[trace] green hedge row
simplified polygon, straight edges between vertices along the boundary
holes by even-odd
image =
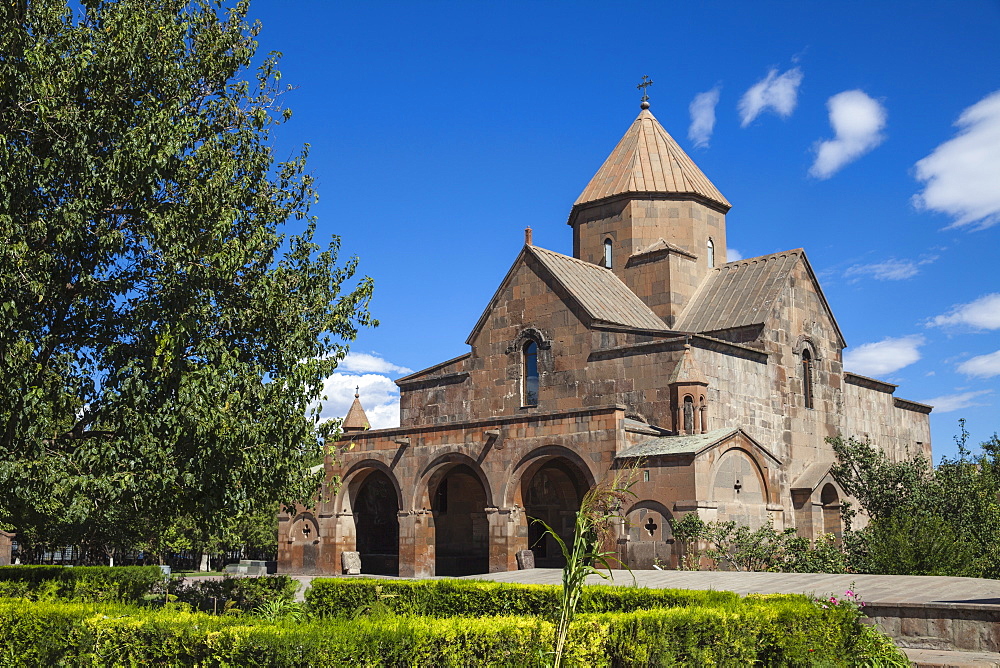
[[[553,624],[534,618],[516,616],[472,618],[384,617],[349,620],[331,619],[305,623],[271,623],[256,619],[136,608],[120,604],[51,603],[0,599],[0,666],[72,665],[77,666],[193,665],[214,666],[258,665],[267,666],[419,665],[456,666],[544,665],[550,658]],[[778,596],[749,598],[713,607],[682,607],[623,613],[583,614],[573,623],[566,652],[569,665],[616,666],[739,665],[893,665],[899,655],[887,639],[861,624],[844,610],[823,610],[803,597]]]
[[[462,616],[467,617],[502,615],[538,615],[551,619],[557,614],[561,587],[554,585],[522,585],[463,580],[426,580],[422,581],[326,578],[313,580],[305,595],[312,613],[324,617],[350,617],[358,610],[379,604],[398,614],[411,614],[444,617]],[[654,608],[689,606],[714,606],[733,603],[739,600],[738,594],[724,591],[698,591],[606,586],[585,586],[578,609],[579,613],[624,612]]]
[[[84,601],[120,601],[139,602],[164,578],[159,566],[104,567],[26,566],[0,566],[0,596],[35,596],[42,592],[48,596]]]

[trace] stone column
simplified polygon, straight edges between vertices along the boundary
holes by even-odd
[[[520,550],[528,549],[527,525],[525,516],[521,509],[516,506],[512,508],[486,508],[485,510],[489,526],[489,572],[504,572],[518,569],[516,558],[516,553]]]
[[[432,513],[428,510],[399,511],[399,576],[413,578],[432,577],[435,573],[435,534]]]

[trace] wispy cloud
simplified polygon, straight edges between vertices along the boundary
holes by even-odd
[[[798,88],[803,78],[803,74],[800,68],[796,67],[779,74],[777,68],[771,68],[766,77],[749,88],[743,95],[738,104],[742,127],[746,127],[762,113],[767,110],[771,110],[783,118],[789,117],[796,107]]]
[[[957,366],[958,371],[963,374],[975,377],[988,378],[1000,375],[1000,350],[992,353],[973,357]]]
[[[948,313],[934,317],[928,324],[935,326],[958,326],[963,325],[986,330],[1000,329],[1000,293],[992,293],[983,296],[969,303],[957,305]]]
[[[818,142],[816,146],[816,159],[810,170],[810,175],[822,179],[829,178],[846,165],[878,146],[884,139],[883,131],[886,125],[887,113],[884,107],[877,101],[860,90],[850,90],[836,94],[827,100],[830,123],[835,135],[833,139]]]
[[[960,129],[955,137],[939,145],[931,154],[917,162],[915,166],[915,177],[925,185],[923,191],[914,196],[913,201],[918,208],[940,212],[952,216],[954,220],[950,227],[973,226],[973,229],[984,229],[1000,222],[1000,119],[1000,91],[996,91],[963,111],[955,124]]]
[[[921,403],[925,403],[933,406],[935,413],[946,413],[973,407],[990,405],[979,400],[986,395],[991,394],[992,390],[980,390],[940,396],[922,400]]]
[[[844,355],[844,366],[847,370],[864,375],[873,376],[888,374],[914,363],[921,358],[919,347],[925,343],[924,337],[917,335],[903,337],[887,338],[878,342],[864,344],[852,350],[848,350]]]
[[[919,260],[900,260],[892,258],[879,262],[867,264],[856,264],[849,267],[844,271],[844,277],[856,280],[866,277],[871,277],[877,280],[904,280],[918,275],[920,266],[935,262],[937,255]]]
[[[731,262],[743,259],[744,257],[742,253],[738,250],[732,247],[727,247],[727,262]]]
[[[695,146],[701,148],[708,147],[713,132],[716,119],[715,110],[720,94],[720,86],[717,85],[711,90],[697,94],[690,104],[689,109],[691,120],[688,136]]]

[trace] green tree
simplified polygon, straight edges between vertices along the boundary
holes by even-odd
[[[973,454],[968,447],[964,420],[960,420],[960,434],[956,439],[958,453],[956,458],[943,457],[936,468],[922,455],[895,462],[867,441],[837,438],[829,440],[839,461],[830,472],[848,495],[853,496],[871,522],[864,529],[845,531],[844,542],[851,557],[851,566],[859,571],[904,574],[968,575],[1000,576],[1000,549],[995,538],[1000,530],[1000,442],[996,436],[983,444],[980,454]],[[844,514],[849,530],[856,511],[850,507]]]
[[[276,53],[266,56],[253,71],[259,25],[247,23],[248,2],[227,8],[211,0],[1,0],[0,9],[0,373],[0,520],[34,545],[75,542],[98,550],[156,537],[177,517],[192,517],[212,527],[272,505],[311,498],[319,484],[318,475],[305,475],[332,426],[320,422],[313,403],[361,326],[376,324],[368,314],[372,280],[355,278],[356,258],[338,264],[339,238],[322,247],[314,240],[315,222],[307,213],[316,196],[306,169],[306,151],[281,163],[272,155],[273,130],[292,115],[282,104]],[[282,231],[289,221],[298,226],[296,235]]]

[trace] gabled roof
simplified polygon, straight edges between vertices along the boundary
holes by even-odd
[[[730,204],[648,110],[644,109],[640,114],[575,202],[573,207],[627,193],[656,193],[683,194],[705,199],[725,211],[731,208]]]
[[[676,324],[675,330],[691,332],[709,332],[765,323],[773,313],[777,302],[788,285],[790,275],[799,262],[803,262],[807,272],[813,282],[817,295],[826,311],[841,345],[845,345],[841,331],[802,249],[788,251],[731,262],[712,269]]]
[[[656,242],[633,254],[631,257],[634,258],[655,253],[671,252],[683,255],[695,259],[697,256],[686,250],[668,242],[660,237]]]
[[[475,336],[485,323],[506,285],[513,275],[516,268],[529,257],[535,260],[583,311],[592,323],[607,324],[641,330],[670,331],[662,320],[610,270],[591,263],[534,246],[525,245],[465,342],[471,345]]]
[[[728,440],[736,434],[741,434],[765,455],[776,463],[781,464],[780,460],[772,453],[761,445],[741,428],[721,428],[701,434],[678,436],[669,436],[653,438],[625,449],[615,455],[615,459],[636,458],[655,456],[682,455],[697,455]]]

